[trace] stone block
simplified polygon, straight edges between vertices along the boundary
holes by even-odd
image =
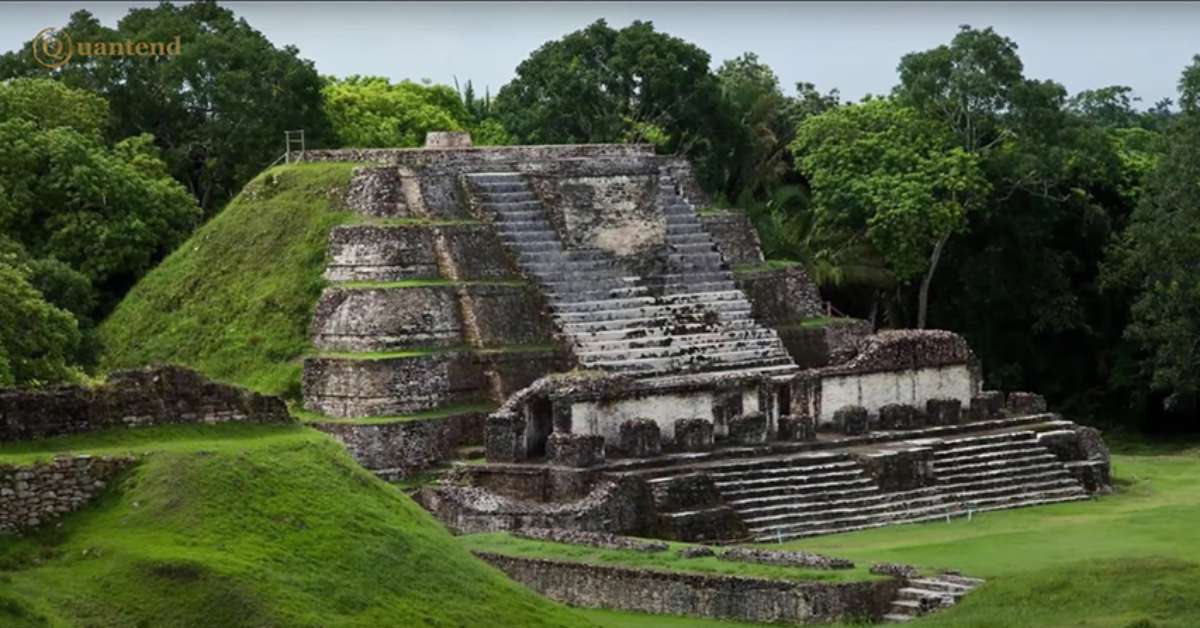
[[[980,393],[972,397],[969,409],[969,417],[971,422],[991,420],[1002,417],[1002,415],[1005,404],[1005,394],[1001,391],[981,391]]]
[[[923,422],[919,420],[919,412],[917,408],[907,404],[887,404],[880,407],[878,425],[880,429],[889,430],[910,430],[920,427]]]
[[[486,459],[490,462],[512,462],[526,459],[524,436],[526,426],[524,418],[515,413],[499,413],[487,416],[484,431],[485,451]]]
[[[1111,476],[1109,462],[1100,460],[1085,460],[1065,463],[1064,466],[1075,479],[1080,482],[1088,493],[1106,493],[1111,491]]]
[[[632,457],[653,457],[661,454],[661,441],[660,430],[656,422],[648,418],[640,418],[624,421],[619,428],[619,448],[625,454]]]
[[[664,481],[656,482],[651,485],[656,509],[661,512],[670,512],[707,509],[718,505],[722,502],[720,493],[708,473],[693,473],[674,477]]]
[[[599,435],[588,435],[557,432],[550,435],[547,441],[547,455],[549,462],[556,465],[580,468],[590,467],[605,461],[604,437]]]
[[[961,401],[957,399],[931,399],[926,402],[926,414],[928,425],[936,426],[957,425],[961,420]]]
[[[935,481],[934,463],[934,452],[928,446],[908,449],[880,451],[860,456],[859,459],[867,474],[885,491],[906,491],[928,486]]]
[[[1047,403],[1042,395],[1029,392],[1010,392],[1007,396],[1007,409],[1010,414],[1015,415],[1027,415],[1047,412]]]
[[[437,131],[435,132],[427,132],[425,139],[425,148],[432,149],[459,148],[467,148],[472,146],[472,138],[469,132],[457,131]]]
[[[778,427],[779,439],[785,441],[811,441],[816,440],[816,422],[813,417],[802,415],[789,415],[778,418]]]
[[[703,542],[742,538],[748,536],[748,530],[739,514],[727,505],[714,508],[660,516],[660,534],[671,539],[690,542]]]
[[[834,414],[833,421],[836,430],[848,435],[859,435],[866,434],[869,429],[869,416],[865,407],[854,405],[850,405],[837,409]]]
[[[766,444],[768,435],[768,422],[766,416],[759,411],[738,416],[730,420],[728,438],[731,443],[745,445]]]
[[[699,452],[711,450],[714,444],[713,423],[705,419],[697,418],[677,419],[674,424],[674,446],[678,451],[691,452]]]
[[[1037,436],[1038,444],[1050,450],[1062,462],[1085,460],[1085,455],[1080,445],[1078,434],[1074,430],[1068,429],[1040,432]]]

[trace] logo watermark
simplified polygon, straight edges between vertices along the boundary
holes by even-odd
[[[59,69],[77,57],[110,56],[173,56],[181,53],[181,39],[178,35],[171,41],[150,42],[146,41],[86,41],[74,42],[70,34],[59,28],[50,27],[43,29],[36,34],[31,43],[33,57],[38,64],[49,69]]]

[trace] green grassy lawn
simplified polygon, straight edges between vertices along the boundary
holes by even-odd
[[[102,366],[107,369],[141,366],[148,363],[169,362],[193,367],[210,377],[293,399],[299,398],[300,357],[311,349],[307,327],[324,283],[322,278],[329,232],[333,226],[354,220],[356,216],[340,207],[340,193],[349,180],[355,163],[320,163],[275,167],[258,176],[224,209],[138,283],[99,329],[106,348]]]
[[[3,447],[0,462],[14,462],[56,450],[104,454],[130,450],[144,455],[141,462],[116,481],[106,496],[63,521],[24,538],[0,536],[0,626],[190,627],[195,626],[594,626],[577,612],[534,595],[467,553],[434,519],[396,489],[357,466],[336,443],[307,427],[225,425],[187,428],[170,427],[124,430]]]
[[[950,568],[989,580],[985,586],[968,596],[961,605],[915,623],[921,626],[1012,628],[1035,626],[1071,626],[1105,628],[1200,627],[1200,448],[1174,448],[1168,453],[1143,447],[1139,453],[1114,456],[1114,470],[1120,492],[1096,501],[987,513],[973,519],[903,526],[823,537],[783,544],[783,548],[800,548],[850,558],[864,564],[874,561],[904,562],[928,569]]]
[[[668,550],[659,552],[642,552],[631,550],[616,550],[519,538],[505,533],[489,533],[460,537],[467,549],[532,558],[579,562],[599,565],[694,573],[767,578],[780,580],[837,582],[866,580],[876,578],[867,572],[868,565],[856,565],[855,569],[837,570],[820,570],[719,560],[715,557],[683,558],[677,554],[689,544],[671,543]]]

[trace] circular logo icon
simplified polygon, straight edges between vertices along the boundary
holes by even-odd
[[[38,32],[33,39],[31,45],[34,58],[38,64],[50,69],[57,69],[69,62],[73,53],[73,46],[70,34],[58,28],[48,27]]]

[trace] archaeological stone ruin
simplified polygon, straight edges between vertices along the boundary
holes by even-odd
[[[801,267],[765,263],[754,228],[739,211],[711,211],[686,162],[639,144],[471,147],[469,137],[432,135],[425,148],[307,151],[304,160],[358,162],[346,203],[365,220],[335,228],[330,238],[326,288],[310,328],[318,354],[306,359],[303,378],[304,406],[326,417],[315,424],[340,439],[363,464],[386,477],[399,477],[453,458],[466,447],[480,447],[487,460],[461,465],[417,497],[456,532],[551,528],[696,541],[772,541],[907,522],[938,520],[992,510],[1086,499],[1109,489],[1108,453],[1098,432],[1049,412],[1039,394],[982,390],[982,366],[961,336],[940,330],[873,331],[868,322],[835,317]]]

